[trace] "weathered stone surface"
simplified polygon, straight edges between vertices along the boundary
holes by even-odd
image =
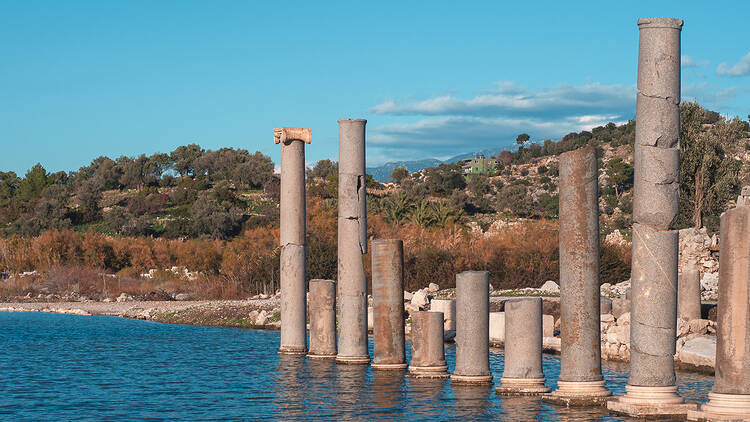
[[[310,346],[308,356],[313,357],[321,357],[335,358],[336,354],[336,302],[335,282],[328,280],[317,280],[310,280],[309,290],[310,290],[309,310],[310,326]]]
[[[674,104],[679,104],[680,98],[680,69],[681,65],[680,38],[683,21],[679,19],[669,18],[644,18],[638,20],[639,32],[639,47],[637,88],[643,95],[667,99]]]
[[[560,288],[557,283],[551,280],[547,280],[539,289],[541,292],[550,293],[558,293],[560,292]]]
[[[438,292],[439,290],[439,285],[435,283],[429,283],[428,288],[428,292],[433,293]]]
[[[505,362],[503,378],[536,379],[544,378],[542,367],[542,300],[538,298],[525,298],[506,301],[505,309]]]
[[[441,312],[425,311],[417,311],[412,314],[412,355],[409,370],[410,376],[430,378],[444,378],[448,376],[444,352],[444,347],[443,316]]]
[[[489,338],[491,343],[496,344],[503,344],[505,340],[505,312],[491,312],[489,316]]]
[[[411,304],[419,308],[420,309],[424,309],[429,302],[428,296],[426,290],[422,289],[415,292],[414,293],[411,300]]]
[[[338,268],[339,340],[337,361],[344,363],[369,363],[367,344],[367,283],[363,266],[362,255],[367,253],[366,219],[365,162],[365,120],[357,119],[339,119],[339,174],[338,197]]]
[[[679,362],[690,364],[695,366],[714,367],[716,358],[716,337],[707,337],[699,336],[685,342],[678,355]]]
[[[281,301],[281,345],[278,352],[288,354],[303,354],[307,352],[306,337],[306,294],[305,271],[305,249],[303,245],[287,244],[282,246],[280,260],[281,274],[280,272],[282,294]]]
[[[630,312],[631,305],[631,301],[628,299],[615,298],[617,299],[612,299],[612,314],[615,318],[619,318],[622,314]]]
[[[543,315],[542,319],[543,325],[543,337],[554,337],[554,331],[555,321],[553,315]]]
[[[600,314],[613,314],[612,309],[613,311],[612,304],[612,299],[605,297],[600,297]]]
[[[741,206],[726,211],[721,217],[720,231],[721,235],[721,244],[719,274],[719,296],[717,326],[716,380],[712,392],[722,394],[750,394],[750,206]]]
[[[700,273],[696,268],[693,267],[683,268],[683,272],[678,276],[678,318],[683,318],[689,320],[701,318]]]
[[[485,271],[466,271],[456,275],[456,308],[457,312],[456,335],[456,364],[452,381],[468,381],[473,378],[480,382],[491,382],[491,373],[489,367],[489,273]]]
[[[402,295],[404,286],[403,241],[394,239],[376,240],[372,242],[372,278],[374,318],[374,352],[372,369],[393,369],[406,367],[405,351],[404,306]]]
[[[598,182],[597,153],[592,146],[560,154],[559,166],[560,177],[559,190],[559,252],[560,256],[561,360],[560,381],[568,382],[602,381],[600,347],[601,341],[600,334],[599,229]],[[552,329],[545,326],[543,336],[550,337]]]
[[[662,230],[671,229],[679,213],[679,148],[671,148],[667,149],[656,147],[640,146],[635,148],[634,163],[637,169],[634,176],[633,217],[634,222]]]
[[[640,145],[645,146],[665,148],[673,148],[678,145],[679,133],[679,105],[662,98],[650,97],[638,92],[636,104],[637,114],[640,120],[636,120],[636,130],[639,134],[638,141]]]
[[[430,303],[430,310],[437,312],[442,312],[444,316],[444,331],[456,331],[456,301],[453,299],[433,299]]]
[[[676,329],[676,307],[678,244],[678,231],[658,231],[644,225],[633,223],[633,243],[632,286],[633,292],[631,316],[631,369],[629,385],[636,386],[672,386],[675,382],[674,362]]]

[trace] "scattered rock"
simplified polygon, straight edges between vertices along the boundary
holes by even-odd
[[[429,283],[428,290],[428,292],[433,293],[438,292],[439,290],[439,285],[435,283]]]
[[[255,320],[255,325],[259,326],[263,326],[267,324],[268,320],[268,316],[266,310],[261,310]]]
[[[551,280],[547,280],[539,289],[541,292],[550,293],[559,293],[560,291],[559,285],[555,282]]]
[[[700,336],[686,341],[678,353],[678,357],[681,362],[697,366],[701,366],[714,367],[715,363],[716,347],[716,337]]]
[[[117,297],[116,301],[119,302],[127,302],[134,301],[134,298],[130,295],[126,293],[122,292],[120,296]]]
[[[192,294],[186,293],[180,293],[174,296],[175,300],[180,301],[187,301],[194,300],[194,296]]]
[[[604,323],[614,322],[615,321],[615,317],[611,314],[604,314],[600,315],[600,321]]]
[[[411,301],[414,295],[413,293],[406,291],[404,291],[404,301]]]
[[[426,291],[423,289],[415,292],[411,300],[411,304],[423,310],[429,302],[428,296]]]

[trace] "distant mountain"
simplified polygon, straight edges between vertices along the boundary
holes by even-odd
[[[412,173],[426,168],[435,167],[441,164],[445,164],[454,163],[467,158],[473,158],[475,155],[482,154],[486,157],[495,156],[501,152],[504,148],[494,148],[468,153],[460,154],[449,158],[445,160],[441,160],[433,158],[405,161],[399,161],[389,162],[377,167],[367,167],[366,173],[372,175],[375,180],[382,182],[390,182],[390,174],[396,168],[403,167]]]

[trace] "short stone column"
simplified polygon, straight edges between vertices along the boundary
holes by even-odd
[[[409,369],[409,376],[416,378],[448,378],[447,365],[445,358],[444,347],[443,315],[441,312],[425,311],[416,311],[411,314],[412,322],[411,338],[412,342],[412,354]]]
[[[606,389],[601,369],[601,357],[599,265],[600,248],[599,241],[598,172],[596,150],[590,147],[561,154],[559,160],[559,225],[561,352],[561,366],[557,390],[544,400],[567,405],[606,405],[606,397],[612,394]]]
[[[678,318],[682,318],[688,320],[701,319],[701,298],[700,273],[695,267],[689,267],[682,270],[678,277],[678,305],[677,312]]]
[[[337,363],[369,364],[369,357],[367,337],[368,332],[367,311],[367,282],[363,265],[363,254],[367,253],[366,193],[365,184],[365,131],[366,119],[339,119],[339,169],[338,192],[338,280],[339,330]]]
[[[331,280],[321,280],[317,279],[310,281],[309,287],[310,297],[309,302],[310,336],[308,358],[315,359],[335,359],[336,355],[336,305],[335,282]]]
[[[717,322],[717,339],[715,381],[712,391],[708,395],[709,401],[700,406],[700,411],[688,413],[688,420],[733,420],[750,421],[750,204],[728,210],[721,216],[720,237],[719,294]]]
[[[502,385],[496,388],[496,394],[504,396],[537,396],[551,391],[545,385],[545,379],[542,366],[542,299],[537,297],[510,300],[505,302],[505,334],[504,357],[504,369],[501,381]]]
[[[636,417],[667,416],[684,417],[692,405],[685,405],[677,392],[674,364],[677,310],[678,232],[673,227],[679,213],[679,175],[680,161],[679,136],[680,70],[680,41],[682,20],[671,18],[647,18],[638,20],[640,34],[638,65],[634,167],[632,270],[630,344],[630,374],[625,396],[608,403],[610,411]]]
[[[456,276],[456,356],[456,367],[451,377],[451,381],[455,383],[482,384],[490,384],[492,380],[489,363],[489,273],[485,271],[464,271]]]
[[[305,162],[304,145],[311,142],[311,130],[303,128],[284,128],[274,128],[274,142],[281,145],[281,181],[280,204],[280,244],[281,248],[280,265],[281,305],[281,344],[278,353],[298,355],[307,353],[306,334],[306,284],[305,261],[305,223],[306,217],[305,194]]]
[[[444,331],[456,331],[456,301],[452,299],[433,299],[430,303],[430,311],[441,312],[444,314]]]
[[[386,370],[403,369],[407,367],[405,356],[405,337],[403,292],[404,288],[403,259],[403,240],[389,239],[387,240],[376,240],[372,242],[372,277],[374,325],[373,329],[374,339],[374,353],[372,366],[373,370]]]

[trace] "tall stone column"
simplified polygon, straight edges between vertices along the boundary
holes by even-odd
[[[719,299],[718,304],[715,382],[712,390],[708,395],[709,401],[700,406],[700,411],[689,413],[688,420],[750,420],[750,204],[728,210],[721,216],[720,233]]]
[[[694,266],[687,268],[683,268],[682,272],[678,277],[678,309],[677,313],[678,317],[688,320],[701,319],[700,273]]]
[[[367,254],[367,238],[365,172],[365,131],[366,119],[339,119],[339,169],[338,192],[338,272],[339,338],[337,362],[356,364],[369,364],[367,336],[368,332],[367,313],[367,284],[363,264],[363,254]]]
[[[306,336],[306,284],[305,261],[305,221],[306,217],[305,198],[305,166],[304,145],[311,143],[311,130],[303,128],[285,128],[274,128],[274,142],[281,145],[281,183],[280,206],[280,244],[281,248],[280,267],[281,297],[281,343],[279,353],[296,355],[307,353]]]
[[[454,372],[451,376],[451,381],[455,383],[488,384],[492,383],[492,377],[489,367],[489,273],[485,271],[464,271],[456,276],[456,364]]]
[[[679,166],[680,41],[682,21],[674,18],[646,18],[637,20],[640,31],[637,86],[639,90],[636,105],[636,128],[634,158],[635,172],[634,176],[631,308],[630,345],[630,374],[625,396],[607,404],[610,410],[632,416],[669,415],[684,417],[691,405],[683,405],[683,399],[677,394],[674,365],[677,303],[678,233],[673,227],[679,213]]]
[[[448,378],[447,368],[448,368],[445,358],[444,347],[443,312],[425,311],[416,311],[411,314],[412,322],[412,329],[411,333],[412,343],[412,352],[411,361],[409,367],[409,376],[416,378]]]
[[[310,332],[310,345],[309,352],[307,356],[312,359],[335,359],[336,355],[336,302],[335,283],[331,280],[317,280],[310,280],[309,289],[310,293],[309,306]]]
[[[406,369],[405,354],[404,302],[403,297],[404,286],[403,249],[403,241],[395,239],[386,240],[376,240],[372,242],[372,277],[374,325],[373,329],[374,339],[374,354],[372,366],[373,370]]]
[[[561,341],[561,367],[557,390],[551,394],[552,401],[570,405],[583,405],[606,404],[604,398],[612,393],[606,389],[601,369],[599,262],[600,251],[599,238],[598,173],[596,150],[592,146],[559,155],[559,230]]]
[[[538,297],[510,300],[505,302],[505,332],[504,355],[504,369],[501,381],[502,385],[496,388],[496,394],[504,396],[537,396],[551,391],[545,385],[545,379],[542,367],[542,299]]]

